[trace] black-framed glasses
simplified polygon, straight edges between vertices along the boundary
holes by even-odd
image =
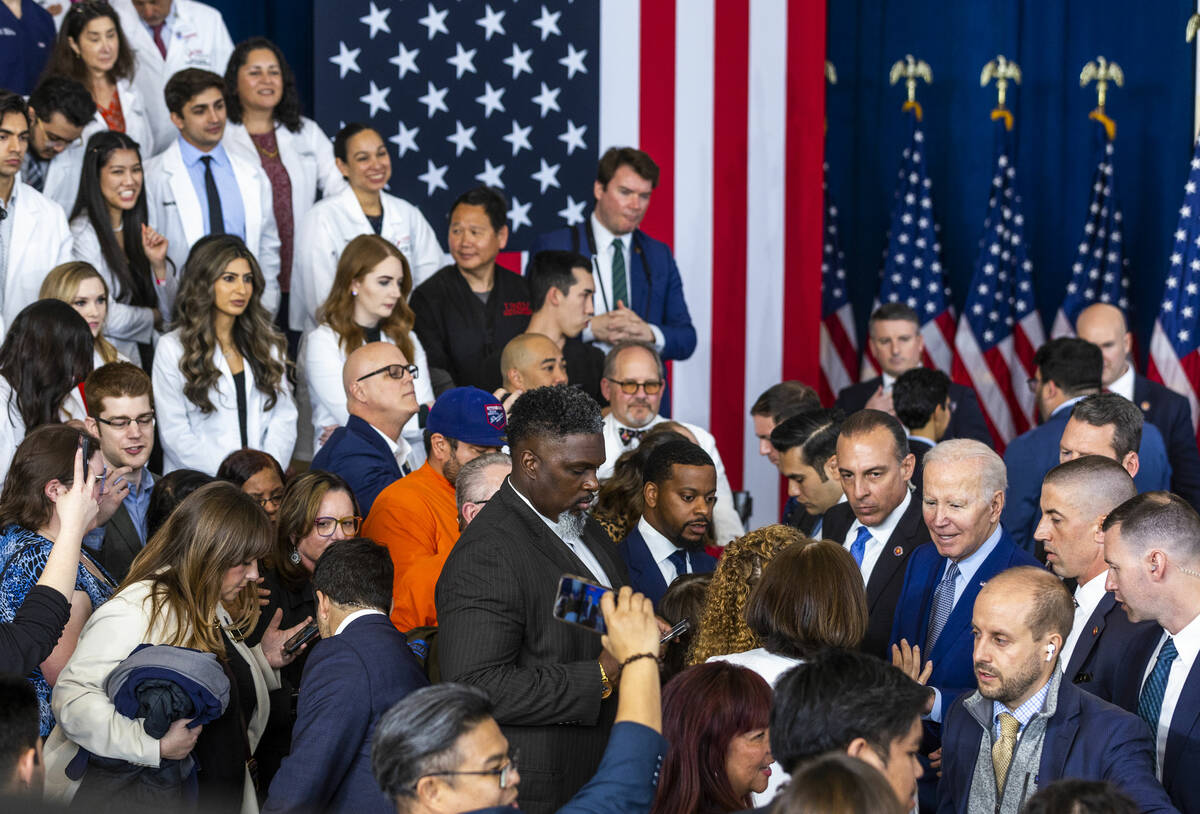
[[[610,382],[618,386],[623,393],[629,395],[633,395],[637,393],[639,388],[644,389],[647,395],[654,395],[658,393],[663,389],[664,383],[660,380],[651,380],[642,382],[632,381],[625,381],[608,378]]]
[[[267,495],[250,495],[260,507],[265,509],[268,504],[274,505],[277,509],[282,504],[283,496],[283,491],[277,491]]]
[[[408,373],[414,380],[419,377],[419,370],[417,366],[413,364],[393,364],[378,369],[359,377],[356,381],[362,381],[373,376],[386,372],[389,377],[393,379],[402,379],[405,373]]]
[[[122,416],[110,419],[96,418],[98,422],[117,430],[123,430],[128,428],[130,424],[135,422],[141,429],[149,429],[155,424],[156,416],[154,412],[149,412],[133,418]]]
[[[357,532],[362,521],[362,517],[354,516],[338,518],[323,516],[314,519],[313,528],[320,537],[331,537],[339,526],[347,536],[354,536]]]
[[[472,775],[479,776],[493,775],[498,777],[500,790],[509,788],[513,773],[519,771],[518,767],[519,749],[513,749],[509,754],[508,762],[504,765],[494,769],[473,771],[451,771],[433,772],[422,776],[424,777]]]

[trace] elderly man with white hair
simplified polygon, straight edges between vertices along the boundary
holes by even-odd
[[[939,763],[942,716],[958,696],[974,691],[972,609],[982,584],[1010,567],[1041,564],[1016,544],[999,523],[1008,482],[1005,464],[997,453],[985,444],[965,438],[940,442],[924,456],[922,510],[933,543],[917,547],[909,559],[892,629],[893,663],[933,689],[933,705],[926,722],[926,737],[922,746],[935,762],[919,783],[922,808],[934,804]]]

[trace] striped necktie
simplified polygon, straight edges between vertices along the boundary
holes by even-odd
[[[931,653],[953,609],[955,596],[955,584],[960,572],[956,563],[951,562],[945,575],[938,585],[934,592],[932,609],[924,648],[922,652],[925,659]]]

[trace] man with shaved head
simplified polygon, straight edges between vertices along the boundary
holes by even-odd
[[[1114,460],[1096,455],[1087,455],[1059,465],[1048,473],[1042,487],[1040,502],[1042,514],[1034,536],[1044,547],[1047,563],[1060,578],[1075,580],[1073,625],[1058,655],[1067,679],[1107,701],[1113,701],[1113,683],[1123,673],[1129,646],[1145,635],[1148,623],[1133,623],[1105,585],[1108,573],[1104,558],[1102,523],[1110,511],[1136,494],[1137,490],[1127,470]]]
[[[1104,522],[1104,551],[1109,570],[1107,584],[1133,621],[1149,620],[1156,623],[1141,647],[1130,647],[1123,680],[1116,685],[1114,701],[1137,710],[1152,735],[1158,775],[1178,810],[1189,813],[1200,811],[1200,785],[1195,774],[1200,761],[1200,549],[1200,517],[1181,497],[1167,492],[1152,492],[1135,496],[1111,511]]]
[[[503,380],[502,385],[509,393],[529,390],[545,386],[555,386],[568,383],[567,369],[562,350],[549,337],[536,333],[523,333],[509,341],[503,350],[500,361],[500,367]]]
[[[375,499],[383,489],[409,472],[409,444],[401,435],[402,426],[419,410],[415,395],[415,378],[419,371],[394,344],[375,341],[358,348],[349,355],[343,367],[343,384],[347,399],[348,422],[334,432],[314,457],[311,468],[333,472],[343,477],[351,486],[362,514],[368,513]]]
[[[1200,509],[1200,462],[1191,406],[1185,397],[1137,373],[1129,362],[1133,339],[1121,310],[1109,304],[1099,303],[1084,309],[1077,318],[1076,331],[1079,337],[1100,347],[1104,360],[1102,382],[1105,389],[1120,395],[1138,407],[1147,422],[1155,426],[1163,437],[1171,468],[1171,490],[1185,498],[1195,508]]]
[[[1074,609],[1070,593],[1056,576],[1036,567],[1014,567],[989,579],[974,602],[971,627],[974,640],[972,656],[977,691],[961,698],[950,708],[945,726],[943,775],[938,790],[938,812],[1017,814],[1038,788],[1064,777],[1111,781],[1136,802],[1142,812],[1171,812],[1175,810],[1154,774],[1152,741],[1144,723],[1135,716],[1080,690],[1064,677],[1057,663],[1072,624]]]

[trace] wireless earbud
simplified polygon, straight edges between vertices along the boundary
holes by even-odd
[[[1056,647],[1052,642],[1046,646],[1046,661],[1050,662],[1053,658],[1056,651]]]

